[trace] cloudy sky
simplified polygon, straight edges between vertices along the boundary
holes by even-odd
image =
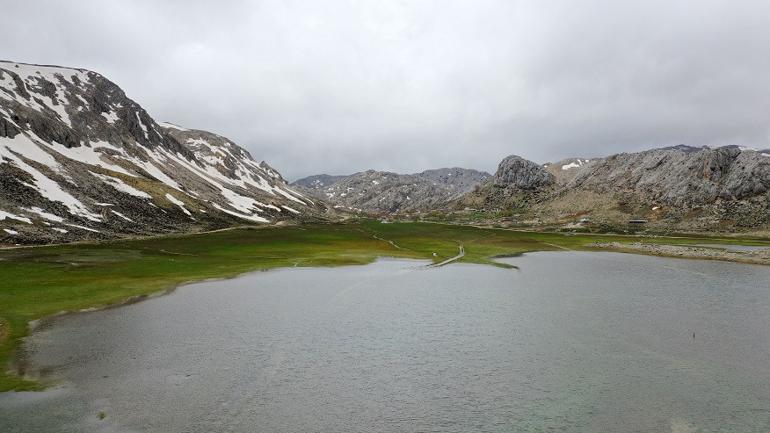
[[[516,153],[539,163],[571,156],[589,157],[671,144],[712,145],[735,144],[770,148],[770,2],[764,1],[473,0],[459,1],[231,1],[227,2],[96,0],[52,1],[29,0],[4,2],[0,47],[0,59],[81,67],[96,70],[114,81],[157,119],[224,134],[275,166],[289,179],[322,172],[338,175],[369,168],[409,172],[444,166],[460,166],[493,171],[502,157]]]

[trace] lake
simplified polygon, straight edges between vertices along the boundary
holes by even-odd
[[[770,432],[770,267],[711,261],[682,260],[613,253],[542,252],[501,260],[520,269],[464,264],[427,269],[420,261],[382,260],[370,265],[333,268],[295,268],[253,273],[229,280],[197,283],[182,287],[169,295],[118,308],[59,317],[35,331],[23,348],[36,372],[57,385],[42,393],[0,393],[0,432],[358,432]]]

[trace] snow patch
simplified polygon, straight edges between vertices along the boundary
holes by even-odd
[[[157,124],[164,128],[174,129],[182,131],[189,131],[189,129],[183,128],[179,126],[169,122],[160,122]]]
[[[26,185],[36,190],[43,196],[51,201],[57,201],[63,203],[69,210],[71,214],[80,216],[93,221],[101,221],[101,217],[93,213],[82,203],[70,194],[61,188],[59,184],[25,162],[8,148],[7,141],[15,142],[15,140],[0,139],[0,156],[4,157],[12,161],[16,166],[30,174],[34,180],[34,184],[28,184]]]
[[[118,212],[114,210],[111,210],[112,213],[121,218],[129,222],[133,222],[133,220]]]
[[[168,176],[150,161],[144,161],[137,158],[125,158],[146,172],[152,177],[161,182],[174,189],[181,191],[179,184]],[[161,155],[150,151],[146,151],[149,157],[159,162],[164,166],[168,165],[161,160]]]
[[[125,154],[123,150],[103,141],[90,142],[91,146],[82,146],[70,148],[55,142],[46,144],[60,154],[70,159],[92,165],[97,166],[134,177],[134,175],[122,167],[104,160],[102,152],[97,151],[97,149],[108,149]]]
[[[26,211],[34,213],[47,220],[57,222],[61,222],[65,219],[63,218],[51,213],[49,213],[38,207],[33,207],[29,208],[21,208]]]
[[[186,215],[191,216],[191,213],[185,208],[185,204],[181,201],[176,198],[172,195],[168,193],[165,196],[169,201],[181,208],[181,209]]]
[[[100,233],[99,231],[85,226],[74,224],[64,224],[71,227],[77,228],[88,231],[96,233]]]
[[[234,216],[244,219],[257,222],[267,223],[270,221],[260,216],[254,215],[247,215],[232,211],[223,208],[217,204],[213,204],[214,207],[221,211]]]
[[[142,121],[139,115],[139,112],[135,110],[134,114],[136,118],[139,125],[143,131],[145,138],[149,139],[148,132],[148,130],[146,126]]]
[[[29,224],[32,224],[32,221],[28,218],[20,216],[4,211],[0,210],[0,221],[7,219],[12,219]]]
[[[55,171],[59,171],[61,167],[59,163],[52,156],[26,135],[22,133],[13,138],[4,137],[0,137],[0,163],[2,158],[15,159],[14,153],[18,154],[22,157],[36,162],[45,166]]]
[[[568,164],[563,165],[561,168],[563,170],[569,170],[569,169],[581,167],[590,161],[589,159],[579,159],[579,158],[574,161]]]
[[[119,118],[115,112],[114,111],[110,111],[106,113],[100,113],[100,114],[107,122],[111,124],[115,124]]]

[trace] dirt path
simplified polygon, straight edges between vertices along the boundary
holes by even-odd
[[[464,248],[462,244],[460,244],[459,247],[459,254],[455,256],[445,260],[439,263],[428,265],[430,267],[440,267],[446,265],[455,261],[463,257],[465,254]]]
[[[375,239],[386,242],[390,244],[394,247],[401,250],[403,250],[405,249],[401,247],[394,242],[394,241],[382,238],[376,235],[372,235],[374,239]]]
[[[546,242],[541,242],[546,245],[547,245],[560,249],[568,251],[574,251],[566,247],[550,243]]]

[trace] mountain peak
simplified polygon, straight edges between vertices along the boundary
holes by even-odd
[[[0,65],[0,210],[0,225],[11,231],[0,231],[0,242],[55,242],[88,238],[108,238],[134,234],[146,234],[225,227],[243,222],[258,223],[321,217],[325,210],[289,187],[278,172],[265,163],[255,161],[248,152],[228,139],[210,132],[185,128],[169,123],[158,123],[138,104],[126,96],[118,86],[100,75],[83,69],[9,62],[4,60]]]

